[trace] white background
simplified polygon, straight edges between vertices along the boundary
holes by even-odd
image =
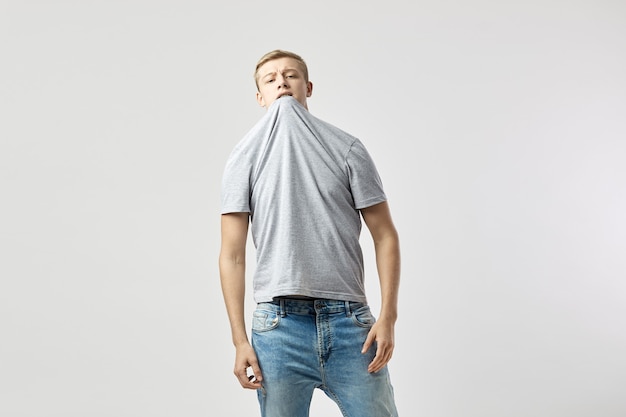
[[[0,6],[0,415],[10,417],[240,416],[259,415],[255,392],[242,390],[231,372],[234,356],[216,268],[219,245],[219,187],[223,166],[232,147],[265,112],[254,101],[253,69],[260,55],[277,47],[300,53],[307,61],[315,88],[308,107],[313,114],[361,138],[378,164],[402,243],[403,273],[395,356],[389,365],[402,417],[625,416],[626,407],[626,5],[621,1],[336,1],[295,2],[156,0],[61,1],[3,0]],[[370,301],[377,312],[378,295],[369,235],[363,233]],[[335,405],[321,394],[315,394],[311,416],[341,416]]]

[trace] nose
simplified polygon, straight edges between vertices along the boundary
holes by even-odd
[[[282,76],[279,76],[278,80],[277,78],[278,83],[278,87],[280,88],[284,88],[288,87],[287,81],[285,80],[287,79]]]

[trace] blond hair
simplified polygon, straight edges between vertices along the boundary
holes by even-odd
[[[308,75],[308,69],[306,64],[304,60],[298,55],[292,52],[277,49],[267,53],[261,57],[256,66],[254,74],[255,83],[258,90],[258,72],[261,67],[268,62],[276,59],[285,58],[291,58],[297,61],[301,67],[304,76],[305,82],[309,82]]]

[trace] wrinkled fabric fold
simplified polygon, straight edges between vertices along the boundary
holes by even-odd
[[[262,118],[235,147],[228,160],[224,172],[222,187],[222,213],[249,212],[251,217],[251,231],[257,254],[257,265],[254,278],[254,296],[256,302],[267,302],[278,296],[297,295],[365,302],[363,258],[358,238],[361,230],[360,209],[385,201],[386,197],[375,165],[363,144],[359,139],[330,124],[315,117],[293,98],[286,96],[275,101]]]

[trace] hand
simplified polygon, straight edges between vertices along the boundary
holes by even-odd
[[[394,326],[393,322],[382,320],[378,320],[372,327],[369,332],[362,349],[362,353],[366,353],[375,341],[377,346],[376,355],[368,367],[368,372],[373,373],[380,371],[390,360],[392,356],[394,348]]]
[[[257,357],[252,346],[248,343],[237,346],[236,353],[234,373],[243,388],[250,389],[258,389],[262,387],[261,380],[262,382],[262,377],[261,370],[258,363]],[[251,368],[251,374],[248,374],[248,369]]]

